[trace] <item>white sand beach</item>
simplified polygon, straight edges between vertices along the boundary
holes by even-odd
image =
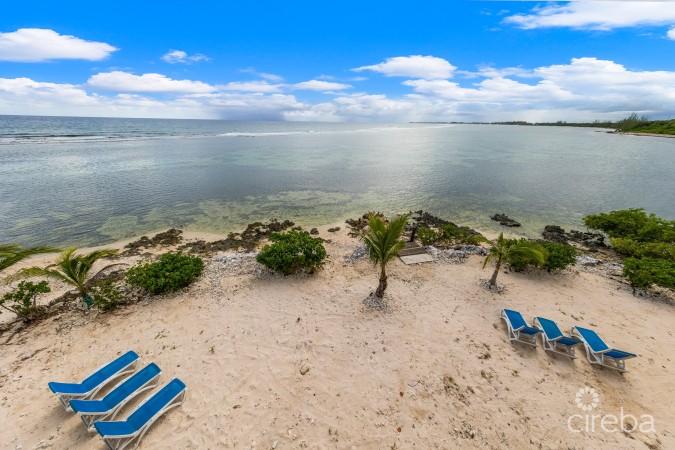
[[[47,386],[47,381],[79,381],[94,369],[130,349],[141,354],[141,364],[156,362],[162,370],[162,385],[177,376],[189,386],[186,402],[157,421],[142,441],[141,449],[526,449],[675,449],[675,335],[675,308],[668,302],[633,297],[627,284],[575,269],[554,275],[543,273],[500,273],[498,281],[506,286],[502,294],[491,293],[478,284],[492,272],[482,268],[483,257],[471,256],[461,265],[442,260],[410,267],[397,260],[389,266],[388,311],[370,311],[362,302],[377,286],[377,273],[368,259],[346,260],[360,243],[343,230],[332,234],[319,227],[329,255],[323,269],[314,275],[283,277],[262,272],[250,255],[217,253],[200,279],[183,292],[158,297],[108,313],[72,311],[44,321],[16,335],[0,347],[0,449],[105,449],[99,435],[87,432],[79,418],[64,410]],[[566,331],[575,324],[595,329],[611,346],[640,355],[627,361],[628,374],[590,366],[581,350],[575,361],[509,341],[499,314],[502,307],[521,311],[529,322],[537,314],[554,320]],[[644,422],[644,414],[654,418],[654,431],[602,431],[601,418],[621,415],[622,410]],[[587,414],[575,404],[576,393],[587,385],[599,392],[599,406]],[[596,415],[594,431],[586,429],[585,415]],[[137,402],[127,406],[120,416],[125,418]],[[36,258],[44,262],[55,255]]]

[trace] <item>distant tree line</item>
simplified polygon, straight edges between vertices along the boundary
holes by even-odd
[[[649,116],[633,113],[625,118],[615,122],[607,121],[581,122],[568,122],[564,121],[550,122],[537,122],[533,123],[525,121],[515,121],[493,122],[490,124],[531,126],[552,126],[575,127],[588,127],[613,129],[620,132],[660,134],[666,134],[675,135],[675,119],[665,120],[651,120]]]

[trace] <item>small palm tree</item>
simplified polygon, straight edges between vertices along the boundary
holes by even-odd
[[[538,249],[522,241],[509,240],[504,238],[503,233],[501,233],[495,242],[494,241],[484,262],[483,269],[491,260],[496,259],[496,263],[494,272],[489,282],[490,286],[495,286],[498,273],[503,262],[510,262],[519,259],[528,259],[536,261],[539,265],[545,263],[545,255]]]
[[[373,263],[380,266],[380,273],[379,284],[375,294],[378,298],[382,298],[387,285],[386,264],[398,255],[398,251],[405,247],[405,242],[399,239],[408,221],[409,215],[402,215],[395,218],[387,224],[382,217],[374,215],[370,215],[369,220],[369,230],[362,238],[369,253],[370,258]]]
[[[47,246],[43,246],[27,248],[22,248],[18,245],[8,245],[0,244],[0,271],[4,270],[20,261],[37,254],[58,252],[60,250],[56,248]]]
[[[55,279],[74,286],[85,301],[88,299],[88,287],[86,284],[88,280],[88,275],[94,263],[99,259],[103,257],[116,254],[118,250],[99,250],[83,255],[79,255],[75,254],[77,248],[70,248],[62,252],[60,259],[55,265],[44,268],[35,267],[23,269],[16,274],[8,278],[8,281],[19,279],[35,277],[45,277]],[[100,270],[97,274],[108,268],[118,264],[113,264],[107,266]]]

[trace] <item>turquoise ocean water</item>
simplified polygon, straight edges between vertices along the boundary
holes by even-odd
[[[520,233],[535,237],[547,223],[581,227],[581,218],[588,213],[640,206],[665,218],[675,218],[675,139],[614,135],[603,130],[583,128],[423,124],[349,124],[0,116],[0,242],[86,246],[102,244],[170,227],[216,232],[238,231],[249,222],[271,218],[290,219],[307,226],[331,223],[374,209],[390,213],[424,209],[459,223],[493,231],[500,229],[488,216],[501,211],[525,224]]]

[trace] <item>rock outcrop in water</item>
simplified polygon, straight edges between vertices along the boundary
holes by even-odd
[[[501,225],[509,227],[520,227],[522,223],[520,223],[515,220],[504,214],[496,214],[491,217],[491,220],[499,222]]]

